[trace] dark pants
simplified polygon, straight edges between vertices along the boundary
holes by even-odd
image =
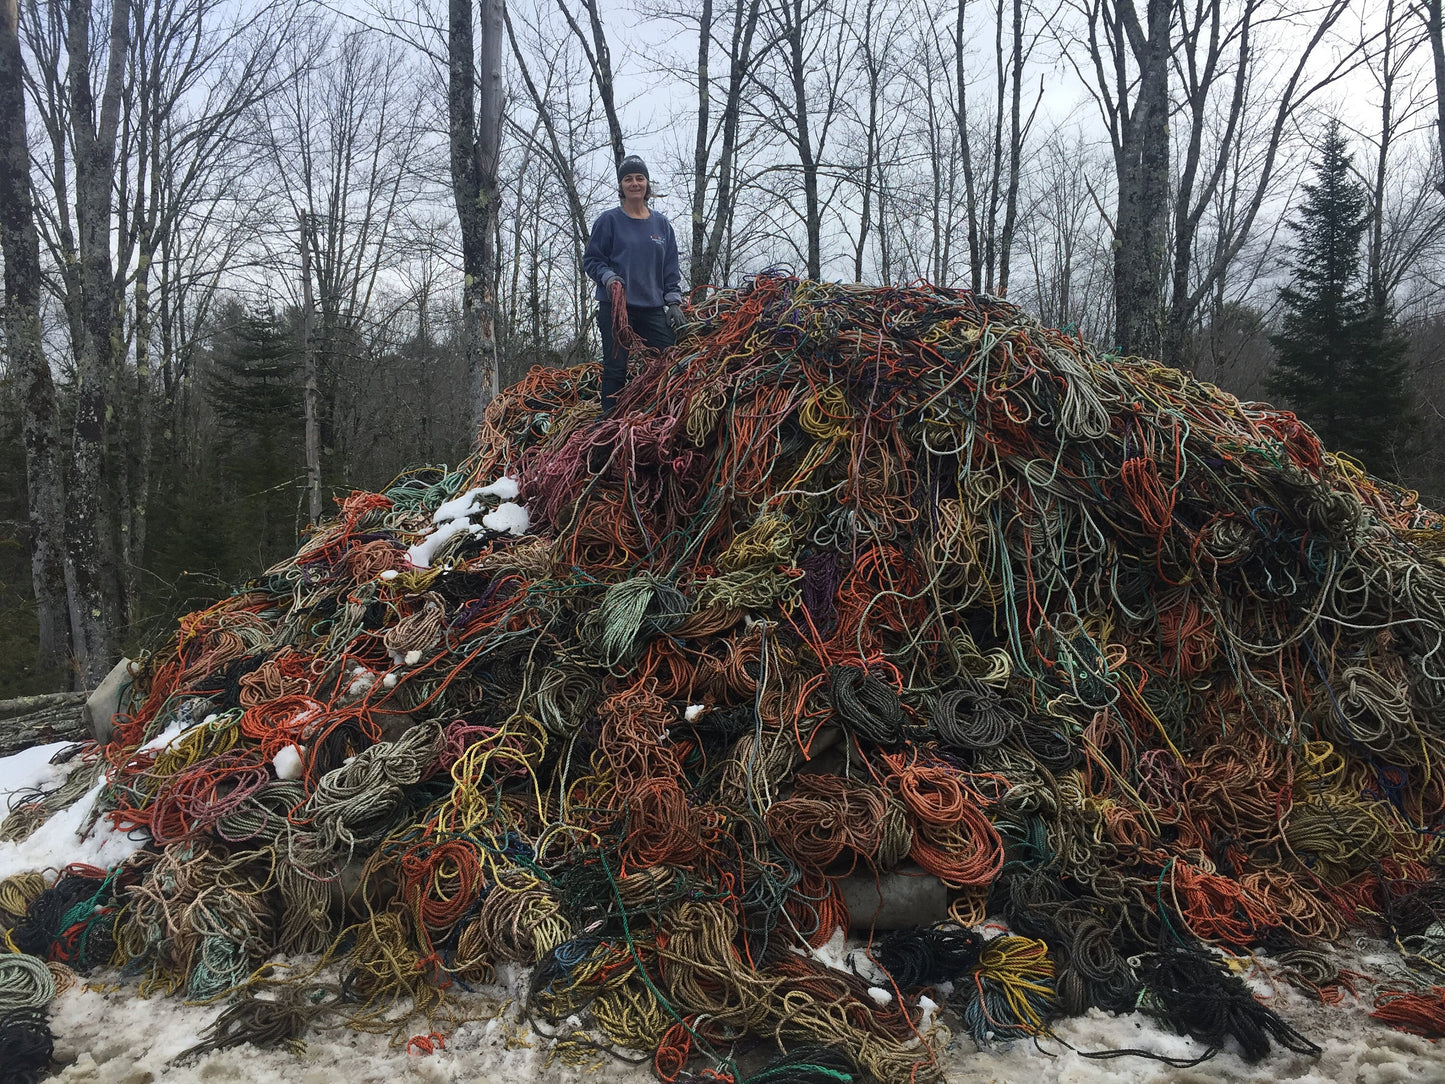
[[[624,350],[615,356],[613,337],[613,306],[608,302],[600,302],[597,319],[602,345],[603,369],[601,383],[602,412],[605,416],[612,410],[616,396],[627,380],[627,354]],[[628,323],[647,345],[655,349],[675,345],[675,336],[662,307],[650,308],[627,305]]]

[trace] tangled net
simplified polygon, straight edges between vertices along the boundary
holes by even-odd
[[[462,471],[415,470],[380,494],[354,493],[295,556],[219,605],[184,618],[175,637],[141,666],[109,747],[105,815],[154,842],[115,870],[69,870],[19,921],[27,949],[83,966],[113,962],[152,988],[204,997],[242,990],[210,1042],[295,1041],[321,1011],[384,1027],[456,1017],[455,984],[485,980],[500,960],[533,966],[527,1012],[565,1058],[631,1051],[667,1081],[741,1079],[732,1053],[759,1038],[783,1048],[752,1080],[936,1080],[945,1019],[982,1042],[1045,1033],[1051,1019],[1090,1008],[1154,1011],[1216,1051],[1230,1036],[1251,1060],[1277,1044],[1316,1049],[1259,1003],[1211,950],[1262,946],[1320,997],[1343,981],[1311,949],[1360,927],[1395,937],[1419,961],[1441,942],[1440,834],[1445,784],[1445,521],[1321,444],[1304,424],[1148,361],[1101,355],[1000,300],[934,287],[864,289],[765,276],[702,303],[679,347],[650,357],[607,420],[596,419],[595,368],[536,369],[488,407],[478,449]],[[849,913],[840,885],[894,871],[938,879],[950,892],[949,920],[886,934],[851,974],[807,951],[873,916]],[[341,981],[257,1001],[278,978],[256,967],[276,953],[320,953]],[[1440,1027],[1441,991],[1428,983],[1387,993],[1379,1016],[1399,1026]],[[973,932],[986,915],[1007,922],[1003,937]]]

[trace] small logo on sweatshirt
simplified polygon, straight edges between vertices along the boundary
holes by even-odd
[[[655,244],[662,245],[664,242],[663,235],[653,234],[649,237]]]

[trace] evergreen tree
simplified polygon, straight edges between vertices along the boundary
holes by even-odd
[[[1280,293],[1284,313],[1279,333],[1270,337],[1277,355],[1266,384],[1268,391],[1289,403],[1318,433],[1327,448],[1360,456],[1376,473],[1393,474],[1389,452],[1398,451],[1407,428],[1408,395],[1404,386],[1405,345],[1386,301],[1373,302],[1361,269],[1361,242],[1367,226],[1367,189],[1352,175],[1352,157],[1336,121],[1328,131],[1315,165],[1315,183],[1304,185],[1305,199],[1289,225],[1295,236],[1292,280]]]
[[[231,335],[222,339],[212,357],[204,388],[221,437],[217,457],[221,475],[232,496],[234,539],[235,571],[249,577],[295,549],[304,481],[304,464],[301,359],[291,328],[284,327],[273,312],[245,313]]]

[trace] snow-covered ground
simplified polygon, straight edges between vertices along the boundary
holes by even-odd
[[[423,1054],[392,1043],[391,1036],[332,1026],[307,1035],[304,1050],[241,1048],[211,1053],[175,1066],[171,1061],[201,1039],[200,1033],[221,1012],[221,1005],[189,1005],[172,998],[139,999],[134,987],[118,984],[114,975],[96,974],[58,995],[50,1010],[58,1069],[51,1079],[79,1084],[149,1084],[154,1081],[254,1084],[364,1084],[401,1079],[430,1082],[553,1081],[563,1084],[637,1084],[655,1079],[647,1064],[629,1066],[602,1056],[594,1065],[570,1066],[549,1057],[549,1041],[530,1030],[518,1011],[526,973],[503,968],[497,984],[459,997],[460,1015],[477,1018],[443,1033],[445,1048]],[[1250,978],[1260,997],[1323,1050],[1316,1058],[1278,1049],[1254,1066],[1227,1050],[1194,1069],[1178,1069],[1135,1056],[1092,1061],[1077,1052],[1139,1047],[1178,1059],[1201,1054],[1199,1044],[1163,1031],[1144,1014],[1113,1015],[1097,1011],[1055,1023],[1056,1039],[1014,1043],[980,1051],[967,1035],[957,1034],[943,1055],[946,1080],[960,1084],[1085,1084],[1108,1081],[1165,1084],[1290,1081],[1299,1084],[1445,1084],[1445,1046],[1391,1029],[1370,1019],[1367,989],[1335,1006],[1322,1006],[1287,985],[1274,986],[1262,972]],[[75,832],[85,821],[89,795],[21,843],[0,843],[0,878],[25,869],[58,868],[73,860],[110,865],[136,843],[103,827],[82,841]],[[60,746],[34,748],[0,761],[0,812],[13,792],[60,783],[66,770],[48,763]],[[1369,974],[1389,965],[1388,956],[1344,950],[1342,965]]]
[[[57,1061],[65,1067],[53,1078],[73,1084],[141,1084],[162,1078],[181,1084],[335,1084],[367,1084],[401,1079],[438,1082],[543,1081],[574,1084],[639,1084],[655,1080],[647,1065],[628,1067],[606,1057],[593,1066],[571,1067],[548,1059],[547,1041],[527,1028],[512,997],[523,980],[519,975],[512,989],[500,987],[471,996],[464,1004],[482,1014],[502,1009],[500,1017],[461,1025],[445,1037],[446,1049],[424,1055],[389,1046],[388,1037],[339,1028],[308,1034],[303,1053],[243,1047],[209,1054],[179,1067],[168,1062],[197,1041],[200,1032],[219,1012],[218,1006],[189,1006],[173,999],[137,1000],[133,990],[73,989],[58,996],[51,1011]],[[1253,1067],[1227,1051],[1193,1069],[1176,1069],[1134,1056],[1094,1062],[1073,1052],[1058,1041],[1020,1042],[980,1052],[966,1035],[955,1038],[945,1053],[945,1079],[958,1084],[1089,1084],[1106,1081],[1169,1084],[1290,1081],[1299,1084],[1429,1084],[1445,1080],[1445,1051],[1439,1044],[1393,1030],[1367,1018],[1367,1008],[1349,1000],[1337,1007],[1321,1006],[1288,989],[1269,1003],[1324,1050],[1317,1059],[1278,1049]],[[1059,1038],[1084,1051],[1135,1046],[1182,1058],[1199,1053],[1197,1043],[1164,1033],[1143,1015],[1114,1016],[1093,1010],[1085,1016],[1056,1023]]]

